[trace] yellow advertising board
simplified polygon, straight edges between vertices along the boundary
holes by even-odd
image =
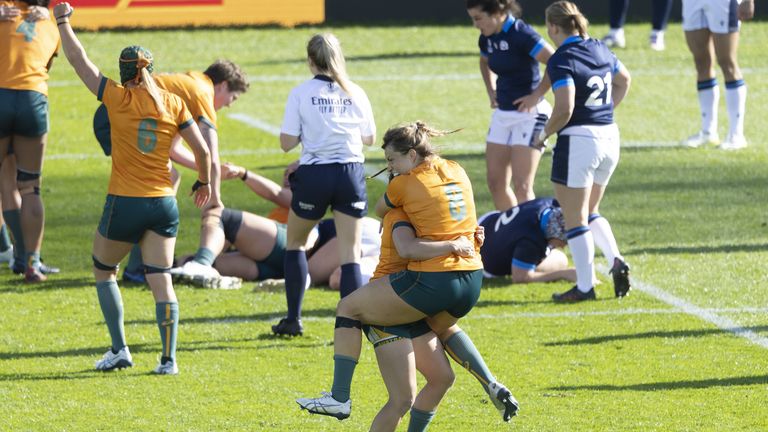
[[[258,25],[273,24],[288,26],[307,23],[322,23],[325,17],[324,0],[68,0],[75,9],[76,18],[72,22],[76,28],[91,29],[124,27],[139,28],[147,28],[193,26]],[[60,1],[53,1],[52,6]]]

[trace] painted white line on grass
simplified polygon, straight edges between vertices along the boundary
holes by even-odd
[[[254,117],[250,116],[246,114],[238,113],[231,113],[226,115],[228,117],[241,122],[251,127],[259,129],[275,136],[279,136],[281,132],[280,128],[269,123]]]
[[[746,339],[751,342],[764,348],[768,348],[768,338],[760,335],[743,327],[731,319],[718,315],[720,313],[729,313],[730,311],[726,309],[710,309],[697,306],[681,298],[675,296],[653,285],[649,284],[633,279],[633,288],[674,307],[685,313],[699,318],[714,325],[720,329]],[[601,266],[600,270],[604,275],[608,276],[607,268]]]
[[[369,75],[355,76],[355,81],[376,81],[380,82],[393,81],[469,81],[479,80],[480,75],[473,73],[451,73],[449,74],[424,74],[402,75],[390,74],[392,75]],[[668,69],[656,68],[642,69],[632,68],[632,75],[637,76],[693,76],[695,70],[692,68],[682,68]],[[310,78],[308,75],[253,75],[249,77],[249,82],[261,82],[265,83],[276,82],[303,82]],[[69,80],[53,80],[48,82],[48,87],[77,87],[82,86],[81,81]],[[748,74],[763,74],[768,73],[768,68],[742,68],[742,72]]]

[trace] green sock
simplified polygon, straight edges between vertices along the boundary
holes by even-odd
[[[194,257],[194,261],[207,266],[212,266],[216,258],[216,254],[211,250],[204,247],[202,247],[197,250]]]
[[[8,250],[12,245],[10,237],[8,233],[8,229],[4,223],[0,228],[0,251],[4,252]]]
[[[123,322],[123,305],[119,289],[116,281],[109,280],[96,283],[97,293],[100,306],[112,340],[112,351],[116,352],[126,346]]]
[[[355,368],[358,362],[354,359],[350,357],[341,355],[334,355],[334,375],[333,384],[331,390],[333,398],[340,402],[344,402],[348,401],[350,397],[351,383]]]
[[[143,273],[143,263],[140,245],[137,244],[132,247],[129,257],[127,265],[125,267],[125,271],[128,271],[130,273]]]
[[[488,388],[489,383],[495,382],[495,378],[488,368],[486,364],[470,338],[465,332],[460,331],[449,338],[445,344],[446,352],[458,363],[472,374],[481,384],[486,392],[490,395]]]
[[[179,315],[179,306],[177,302],[158,302],[156,305],[156,317],[162,343],[162,353],[163,361],[170,359],[175,361]]]
[[[15,249],[14,250],[14,258],[23,262],[25,258],[25,250],[23,233],[20,220],[21,216],[20,209],[15,209],[13,210],[9,210],[3,211],[3,217],[12,235]]]
[[[408,427],[407,432],[423,432],[427,430],[429,424],[435,415],[435,411],[429,412],[420,410],[415,408],[411,408],[410,413],[410,419]]]
[[[28,267],[33,267],[31,268],[39,269],[41,263],[40,260],[40,252],[38,251],[36,252],[27,252],[26,255],[26,259],[25,261]]]

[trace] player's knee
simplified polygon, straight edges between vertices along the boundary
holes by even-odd
[[[401,417],[408,413],[412,406],[416,395],[410,394],[390,394],[390,397],[388,401],[388,404],[397,415]]]
[[[223,228],[223,226],[220,213],[210,212],[206,212],[202,217],[201,221],[202,227]]]
[[[343,316],[337,316],[336,319],[334,328],[353,328],[362,329],[362,325],[360,321],[355,319],[350,318]]]
[[[22,196],[31,194],[40,195],[40,184],[41,172],[32,172],[19,169],[17,171],[16,182],[19,192]]]
[[[118,268],[120,264],[112,265],[105,264],[99,260],[94,256],[92,256],[92,259],[94,267],[94,272],[98,271],[110,273],[117,273]]]
[[[442,370],[435,376],[428,379],[428,384],[435,387],[434,388],[438,391],[445,393],[451,388],[455,381],[455,375],[453,371],[450,367],[447,367]]]

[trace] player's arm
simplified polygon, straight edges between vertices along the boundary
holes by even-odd
[[[754,16],[754,0],[742,0],[739,6],[737,11],[739,20],[751,20]]]
[[[194,153],[182,144],[182,140],[177,137],[175,137],[172,142],[169,152],[170,160],[192,170],[197,170],[197,166]]]
[[[575,88],[572,81],[569,83],[556,83],[553,85],[554,103],[552,114],[539,136],[535,138],[534,146],[541,148],[545,146],[544,142],[546,138],[554,134],[565,126],[571,118],[575,104]]]
[[[392,238],[399,256],[403,258],[417,260],[424,260],[441,256],[455,254],[461,256],[469,257],[474,256],[475,250],[474,242],[462,236],[455,240],[445,241],[433,241],[416,238],[414,229],[410,225],[405,223],[399,224],[396,223],[392,233]]]
[[[198,173],[197,181],[204,186],[197,190],[206,189],[210,196],[210,175],[211,159],[208,147],[203,139],[198,127],[193,121],[188,126],[180,129],[179,132],[184,139],[189,145],[195,156],[195,160]],[[207,203],[209,196],[207,196],[205,200],[200,203],[196,198],[196,205],[200,208]]]
[[[490,102],[491,108],[497,108],[498,106],[496,95],[496,90],[495,86],[496,76],[491,70],[488,63],[488,57],[483,55],[480,56],[479,64],[481,75],[483,79]]]
[[[206,121],[200,120],[198,124],[201,135],[207,145],[211,160],[211,168],[210,173],[212,197],[211,198],[211,204],[215,206],[223,207],[220,196],[220,181],[221,183],[220,165],[218,136],[216,128]]]
[[[382,218],[390,211],[392,207],[389,206],[386,201],[385,195],[382,195],[377,202],[375,206],[375,213],[378,217]]]
[[[627,68],[619,62],[617,65],[618,70],[614,72],[612,83],[612,100],[615,108],[617,107],[628,93],[631,83],[631,77]]]
[[[527,112],[533,110],[541,99],[548,92],[551,87],[551,81],[546,70],[538,86],[528,95],[517,99],[513,102],[517,107],[518,111]],[[545,43],[538,51],[534,57],[539,62],[546,65],[554,50],[550,45]]]
[[[272,202],[278,206],[288,208],[290,204],[292,196],[292,192],[289,188],[281,186],[272,180],[250,171],[243,167],[229,163],[224,163],[222,166],[222,179],[230,179],[239,178],[254,192],[261,197]]]
[[[72,66],[78,76],[86,86],[93,94],[98,96],[98,92],[101,79],[101,74],[98,68],[89,60],[83,47],[74,32],[69,22],[70,17],[74,10],[66,1],[57,5],[54,9],[54,13],[59,31],[63,50],[67,59]]]
[[[300,141],[300,137],[282,133],[280,135],[280,142],[281,148],[284,152],[288,152],[294,148],[298,145]]]

